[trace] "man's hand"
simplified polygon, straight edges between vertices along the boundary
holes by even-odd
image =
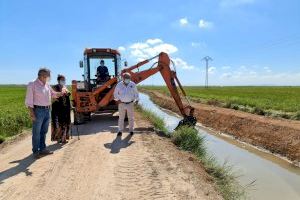
[[[33,123],[36,119],[35,114],[32,114],[31,112],[30,116]]]
[[[36,119],[36,118],[33,108],[29,107],[28,106],[30,117],[33,123]]]

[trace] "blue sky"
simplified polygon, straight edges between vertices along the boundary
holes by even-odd
[[[54,0],[48,1],[28,0],[24,1],[8,0],[0,0],[0,84],[13,83],[26,83],[36,77],[36,73],[40,66],[48,66],[52,71],[52,83],[54,83],[58,73],[66,74],[68,81],[81,78],[81,70],[78,66],[78,62],[82,57],[83,50],[87,47],[108,47],[120,49],[123,56],[130,64],[135,64],[137,61],[155,54],[160,51],[166,51],[175,62],[178,75],[184,85],[203,85],[205,75],[203,57],[209,55],[214,59],[210,66],[209,82],[213,85],[300,85],[300,0],[203,0],[127,1],[86,1]],[[156,76],[144,82],[146,84],[163,84],[162,78]]]

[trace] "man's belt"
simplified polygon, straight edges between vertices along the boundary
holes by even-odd
[[[128,102],[122,102],[120,103],[129,104],[134,102],[135,101],[132,101]]]
[[[50,109],[50,105],[48,106],[44,106],[34,105],[34,108],[46,109]]]

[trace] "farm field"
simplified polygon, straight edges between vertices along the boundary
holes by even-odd
[[[226,107],[253,113],[299,120],[300,118],[300,87],[244,87],[240,86],[232,87],[211,87],[207,89],[197,86],[187,86],[185,89],[188,95],[193,101],[215,105],[222,107]],[[23,128],[31,128],[31,122],[26,108],[24,104],[24,100],[26,91],[26,87],[22,85],[0,85],[0,143],[6,139],[21,132]],[[138,88],[143,89],[159,91],[168,94],[167,88],[163,86],[141,86]]]
[[[298,120],[300,119],[300,86],[293,87],[259,86],[239,86],[217,87],[211,87],[207,89],[203,87],[197,86],[188,86],[184,87],[188,96],[194,101],[197,102],[205,103],[222,107],[231,108],[244,111],[258,114],[263,115],[268,115],[272,116]],[[169,93],[167,88],[163,86],[141,86],[140,88],[149,90],[153,90],[161,92],[167,94]]]
[[[26,86],[5,85],[1,85],[0,88],[0,143],[9,137],[13,136],[21,132],[23,128],[27,128],[31,127],[31,122],[28,113],[27,109],[24,104],[24,100],[26,91]]]

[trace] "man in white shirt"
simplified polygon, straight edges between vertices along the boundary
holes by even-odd
[[[118,136],[121,136],[124,128],[124,122],[126,111],[127,113],[129,124],[129,129],[130,135],[133,135],[134,121],[134,103],[138,103],[139,97],[138,91],[135,83],[131,81],[131,75],[128,73],[124,73],[123,76],[123,81],[120,81],[116,86],[114,92],[114,98],[115,100],[118,104],[119,117],[118,124],[119,128],[118,132]]]

